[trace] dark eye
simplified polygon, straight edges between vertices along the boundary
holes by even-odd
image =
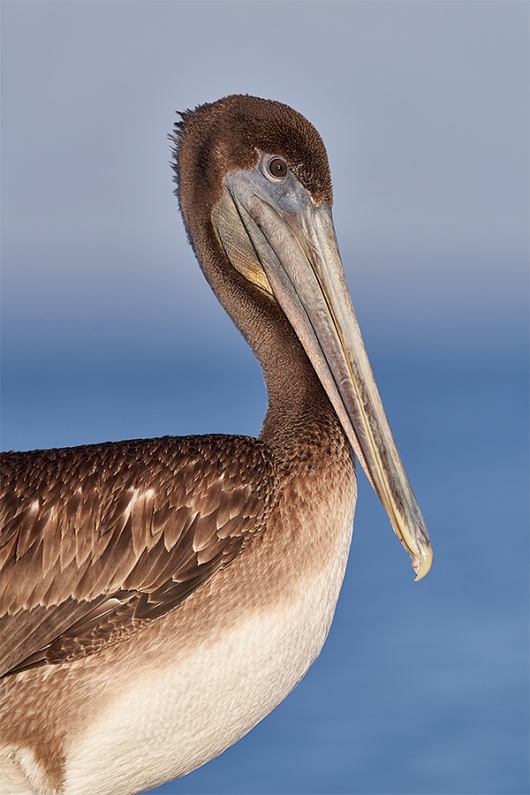
[[[286,177],[288,170],[287,163],[282,158],[276,157],[269,161],[267,168],[271,176],[276,179]]]

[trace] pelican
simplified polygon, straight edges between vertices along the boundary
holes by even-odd
[[[111,442],[72,448],[4,453],[2,460],[2,528],[0,538],[0,794],[13,795],[131,795],[188,773],[232,745],[286,697],[321,651],[332,620],[350,546],[356,495],[355,455],[388,513],[391,525],[409,555],[417,580],[428,572],[433,555],[424,522],[395,445],[370,368],[344,276],[332,219],[332,188],[326,149],[316,129],[300,114],[282,103],[236,94],[182,113],[173,135],[177,194],[189,239],[208,282],[258,358],[268,390],[268,407],[259,438],[212,435]]]

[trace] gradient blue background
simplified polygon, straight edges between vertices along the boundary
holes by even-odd
[[[387,411],[434,541],[435,565],[427,580],[414,585],[408,561],[362,475],[351,558],[334,625],[320,659],[289,698],[240,743],[200,770],[157,793],[425,793],[528,793],[527,294],[528,244],[528,4],[524,2],[3,2],[2,83],[3,207],[2,293],[3,311],[2,448],[59,447],[115,439],[197,432],[258,433],[266,401],[258,365],[208,289],[188,247],[172,191],[167,135],[177,110],[239,91],[286,101],[307,116],[321,132],[329,152],[335,190],[335,222],[351,292]]]

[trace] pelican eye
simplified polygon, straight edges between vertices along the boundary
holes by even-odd
[[[283,179],[287,175],[288,171],[288,167],[286,161],[282,158],[278,157],[274,157],[267,163],[266,168],[268,175],[274,179]]]

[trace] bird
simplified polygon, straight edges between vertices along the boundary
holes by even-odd
[[[170,136],[177,198],[188,238],[207,281],[260,362],[268,394],[268,408],[258,438],[217,434],[110,442],[69,448],[2,453],[0,556],[0,794],[11,795],[132,795],[193,771],[237,741],[286,697],[322,650],[335,611],[350,546],[357,491],[355,459],[360,462],[412,564],[417,580],[431,569],[432,550],[425,524],[393,439],[367,357],[344,274],[332,217],[332,185],[326,148],[316,128],[300,113],[278,101],[237,94],[182,112]]]

